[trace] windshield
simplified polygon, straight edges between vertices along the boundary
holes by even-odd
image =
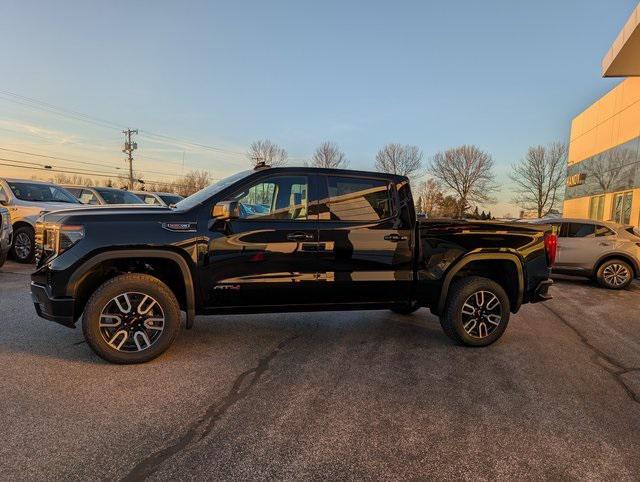
[[[46,184],[23,182],[8,182],[9,186],[16,198],[20,200],[34,202],[53,202],[78,204],[77,199],[66,190],[53,184]]]
[[[183,196],[176,195],[158,194],[158,195],[168,206],[176,204],[185,198],[181,197]]]
[[[190,209],[200,204],[232,184],[256,172],[252,170],[247,170],[235,174],[217,182],[199,191],[176,204],[177,209]]]
[[[111,189],[97,188],[96,190],[104,200],[108,204],[145,204],[142,200],[135,195],[127,191],[122,190],[118,189]]]

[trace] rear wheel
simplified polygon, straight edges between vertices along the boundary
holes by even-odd
[[[597,270],[596,279],[601,286],[610,289],[619,290],[628,287],[631,283],[633,279],[633,269],[626,261],[619,259],[613,259],[604,262]]]
[[[169,288],[161,280],[148,275],[132,273],[118,276],[106,282],[98,288],[87,303],[83,317],[82,325],[85,338],[94,352],[107,361],[120,364],[142,363],[157,357],[171,345],[178,333],[180,325],[180,310],[176,298]]]
[[[445,334],[457,343],[468,346],[486,346],[492,344],[500,338],[506,329],[510,315],[510,306],[509,299],[504,290],[500,285],[489,279],[481,277],[469,277],[455,282],[451,287],[444,312],[440,318],[440,322]]]
[[[14,238],[11,250],[11,253],[15,260],[20,263],[30,263],[33,261],[35,252],[35,234],[33,229],[29,226],[23,226],[16,229],[14,233]]]

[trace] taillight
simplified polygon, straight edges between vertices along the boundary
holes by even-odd
[[[557,251],[557,234],[545,234],[544,243],[548,266],[552,267],[555,264]]]

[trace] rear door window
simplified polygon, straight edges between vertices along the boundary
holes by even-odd
[[[369,179],[333,176],[327,176],[328,199],[324,203],[326,207],[320,210],[320,219],[350,221],[378,221],[391,216],[391,191],[389,181],[382,179]]]
[[[595,236],[598,237],[610,236],[615,235],[615,232],[608,228],[608,227],[601,225],[596,225],[595,228]]]

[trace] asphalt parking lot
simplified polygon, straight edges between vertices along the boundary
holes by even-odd
[[[486,349],[469,349],[452,345],[427,309],[406,317],[387,312],[320,313],[200,317],[192,331],[183,331],[169,353],[150,363],[136,366],[110,366],[91,353],[80,333],[37,318],[30,300],[28,270],[10,262],[0,270],[0,475],[5,480],[42,479],[283,479],[437,478],[456,479],[601,479],[638,480],[640,468],[640,284],[621,292],[604,291],[583,280],[558,280],[550,303],[526,306],[514,317],[501,341]]]

